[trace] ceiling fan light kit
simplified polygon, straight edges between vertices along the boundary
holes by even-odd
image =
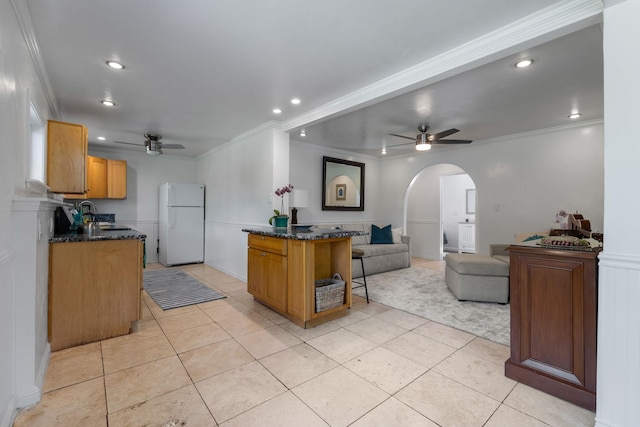
[[[416,144],[416,150],[419,151],[427,151],[431,149],[431,145],[429,142],[425,142],[417,141]]]
[[[116,143],[129,145],[144,146],[148,155],[154,156],[163,154],[163,147],[169,149],[184,149],[185,147],[180,144],[164,144],[161,142],[162,136],[158,135],[148,134],[143,134],[146,140],[144,144],[133,143],[118,141],[113,141]]]
[[[152,141],[150,139],[146,145],[146,151],[148,155],[154,155],[152,156],[163,154],[161,146],[159,142],[157,141]]]
[[[433,144],[467,144],[473,142],[470,140],[449,140],[441,139],[460,131],[454,128],[450,129],[434,134],[428,134],[429,126],[425,124],[421,124],[417,129],[421,132],[414,138],[396,134],[391,134],[389,135],[412,140],[415,144],[415,149],[418,151],[427,151],[431,149]],[[388,147],[394,147],[408,144],[398,144]]]

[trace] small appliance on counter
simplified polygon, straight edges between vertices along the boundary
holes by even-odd
[[[68,208],[59,206],[60,207],[56,207],[54,214],[54,235],[67,234],[70,232],[71,226],[73,222],[73,218]]]

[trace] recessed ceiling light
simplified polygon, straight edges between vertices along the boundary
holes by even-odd
[[[574,112],[572,113],[567,117],[571,119],[576,119],[580,117],[581,117],[582,114],[578,112]]]
[[[303,137],[307,136],[306,131],[307,130],[303,129],[301,131],[300,129],[299,135]]]
[[[293,98],[292,100],[291,98],[291,103],[294,105],[299,105],[301,102],[301,100],[297,98]]]
[[[102,100],[101,103],[106,106],[111,107],[115,106],[115,103],[113,101],[107,100]]]
[[[282,110],[278,108],[275,108],[271,111],[275,114],[281,114],[282,112]]]
[[[532,59],[525,59],[517,62],[515,65],[516,68],[524,68],[528,67],[533,64],[534,60]]]
[[[106,64],[111,68],[120,70],[125,68],[125,66],[115,61],[107,61]]]
[[[383,147],[381,151],[382,156],[383,155],[386,155],[387,153],[386,148]]]
[[[106,139],[106,138],[102,136],[98,136],[97,139],[101,141],[105,141]]]

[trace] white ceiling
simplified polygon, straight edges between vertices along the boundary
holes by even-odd
[[[566,124],[571,108],[580,108],[583,121],[603,118],[602,35],[597,19],[584,19],[553,32],[550,10],[570,17],[574,10],[599,3],[593,0],[506,0],[462,1],[408,0],[222,0],[205,2],[200,0],[26,0],[38,47],[53,95],[50,101],[60,120],[86,124],[91,144],[124,149],[139,149],[111,141],[143,143],[143,133],[161,133],[164,143],[182,143],[187,150],[165,150],[166,154],[195,156],[273,120],[282,122],[284,130],[292,130],[292,139],[378,156],[382,147],[411,141],[388,136],[389,132],[413,136],[419,123],[429,123],[434,133],[453,127],[462,130],[449,138],[479,140]],[[492,32],[519,26],[521,17],[547,23],[548,34],[533,34],[528,42],[515,36],[510,48],[499,51],[484,47],[492,61],[476,59],[470,47],[466,62],[442,70],[444,75],[398,83],[416,70],[434,69],[434,61],[481,38],[491,41]],[[535,58],[534,67],[517,71],[512,64],[524,55]],[[127,67],[120,72],[105,66],[106,60],[118,60]],[[100,104],[101,99],[112,99],[117,105],[109,109]],[[389,150],[389,155],[412,149],[411,145]],[[302,140],[296,133],[303,126],[309,135]],[[298,96],[303,102],[295,107],[288,100]],[[276,106],[284,111],[279,116],[271,112]],[[396,81],[394,88],[379,82]],[[100,143],[97,136],[105,136],[108,142]]]

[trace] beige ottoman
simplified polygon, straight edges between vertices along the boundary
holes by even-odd
[[[509,302],[509,264],[493,257],[475,254],[447,254],[446,258],[445,281],[447,286],[458,300],[464,300],[486,302],[505,303]]]

